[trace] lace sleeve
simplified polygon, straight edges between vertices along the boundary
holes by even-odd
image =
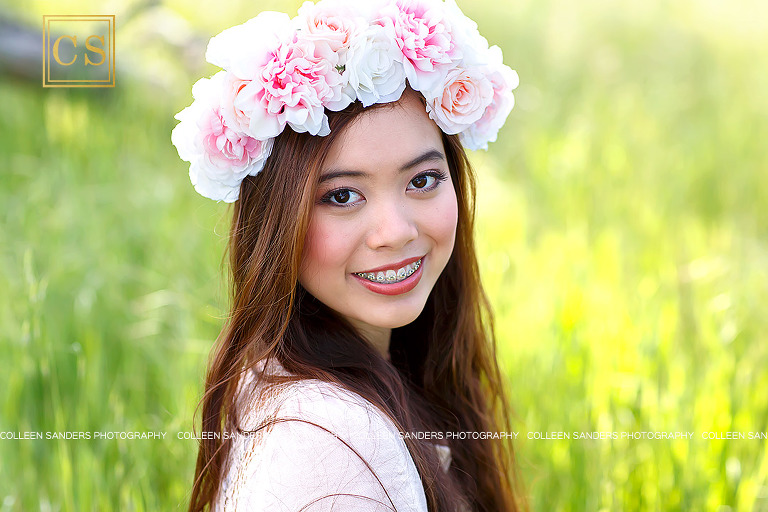
[[[403,512],[427,512],[427,507],[421,480],[408,450],[392,422],[372,405],[360,397],[324,383],[299,386],[281,406],[278,422],[266,433],[236,438],[220,502],[215,510],[281,511],[300,512],[351,511],[374,512],[394,511]]]

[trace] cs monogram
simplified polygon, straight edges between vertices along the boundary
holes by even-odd
[[[115,87],[115,15],[43,15],[43,87]]]

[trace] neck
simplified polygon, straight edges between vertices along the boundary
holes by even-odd
[[[391,335],[391,328],[380,328],[367,325],[362,325],[350,318],[351,322],[362,335],[380,354],[386,361],[391,361],[389,350]]]

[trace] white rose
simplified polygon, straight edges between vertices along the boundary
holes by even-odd
[[[375,103],[384,103],[398,100],[406,87],[405,72],[402,62],[403,56],[397,45],[388,35],[384,27],[377,25],[372,25],[362,34],[353,41],[348,50],[345,77],[349,81],[349,86],[355,90],[357,97],[365,107]]]

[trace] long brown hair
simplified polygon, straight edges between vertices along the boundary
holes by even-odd
[[[419,317],[411,324],[392,330],[389,364],[344,318],[314,298],[297,282],[302,252],[321,168],[330,147],[345,127],[366,110],[357,101],[341,112],[328,112],[331,134],[322,138],[286,129],[278,136],[264,169],[256,176],[244,179],[234,208],[228,249],[231,274],[231,308],[228,320],[211,353],[202,404],[202,431],[208,434],[201,440],[188,512],[204,511],[215,500],[225,473],[232,438],[221,434],[239,429],[236,389],[242,373],[263,360],[276,359],[296,380],[316,379],[337,384],[369,400],[391,419],[400,432],[469,432],[464,440],[448,440],[453,461],[448,472],[440,471],[437,453],[427,442],[405,436],[405,441],[421,477],[429,511],[450,511],[463,502],[472,511],[515,511],[527,508],[517,473],[511,440],[472,438],[472,433],[511,432],[511,409],[496,357],[492,310],[481,285],[474,246],[475,176],[457,136],[443,134],[443,143],[457,197],[459,214],[454,250]],[[369,108],[396,108],[397,103],[379,104]]]

